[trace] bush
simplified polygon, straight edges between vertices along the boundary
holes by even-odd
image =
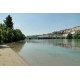
[[[25,35],[20,31],[22,30],[17,29],[13,29],[7,28],[2,24],[0,24],[0,44],[5,43],[13,42],[23,40],[25,39]]]
[[[0,22],[0,44],[5,43],[13,42],[23,40],[25,39],[25,35],[21,32],[22,31],[18,29],[14,29],[13,26],[12,18],[9,14],[4,21],[4,24],[1,24]]]
[[[67,39],[72,39],[73,38],[72,34],[69,33],[67,36]]]
[[[80,39],[80,31],[76,32],[75,31],[74,38],[75,39]]]

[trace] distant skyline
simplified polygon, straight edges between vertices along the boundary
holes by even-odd
[[[59,30],[71,28],[76,26],[80,26],[80,14],[78,13],[10,13],[11,17],[12,16],[14,24],[14,28],[16,28],[21,29],[21,30],[26,36],[29,35],[36,35],[48,33],[55,31],[58,31]],[[3,21],[3,19],[5,19],[9,13],[0,13],[0,23],[4,22]]]

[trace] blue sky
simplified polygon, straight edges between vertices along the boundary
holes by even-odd
[[[80,26],[80,14],[78,13],[73,13],[75,14],[71,13],[13,13],[15,14],[10,13],[11,16],[12,16],[14,24],[14,28],[18,28],[22,30],[22,32],[26,35],[33,35],[47,33],[55,31],[69,28],[77,26]],[[5,18],[9,13],[3,13],[5,14],[1,13],[0,14],[0,22],[2,23]]]

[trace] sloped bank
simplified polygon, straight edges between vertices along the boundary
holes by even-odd
[[[9,47],[7,48],[0,48],[0,66],[29,66],[30,64],[26,62],[15,52],[10,48]]]

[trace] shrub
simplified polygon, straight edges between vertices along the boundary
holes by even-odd
[[[21,32],[22,31],[18,29],[14,29],[13,26],[12,18],[9,14],[4,21],[3,25],[1,22],[0,25],[0,44],[5,43],[13,42],[23,40],[25,39],[25,35]]]
[[[72,39],[73,38],[72,34],[69,33],[67,36],[67,39]]]
[[[76,32],[75,31],[74,38],[75,39],[80,39],[80,31]]]

